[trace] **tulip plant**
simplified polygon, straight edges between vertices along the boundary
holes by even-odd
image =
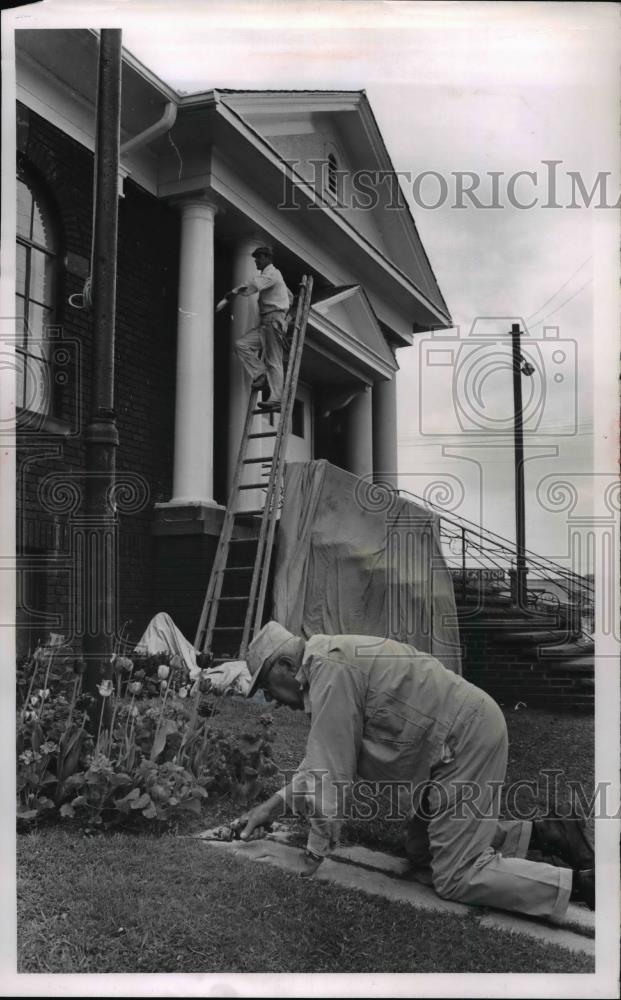
[[[81,690],[86,665],[80,657],[62,656],[67,651],[57,636],[18,665],[17,764],[17,817],[21,828],[50,818],[76,822],[88,830],[134,825],[146,821],[167,823],[182,813],[200,813],[202,801],[209,796],[229,794],[244,805],[263,792],[266,779],[277,771],[271,757],[270,716],[263,717],[260,731],[235,739],[213,727],[219,700],[212,696],[208,670],[189,671],[180,657],[163,654],[113,655],[109,675],[97,685],[98,698]]]

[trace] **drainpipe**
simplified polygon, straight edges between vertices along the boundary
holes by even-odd
[[[102,29],[100,35],[96,129],[95,202],[92,274],[92,289],[94,317],[90,411],[84,437],[86,449],[85,516],[84,520],[82,594],[77,595],[81,601],[84,615],[84,654],[87,666],[84,686],[94,694],[96,682],[111,675],[111,658],[117,627],[117,519],[113,495],[116,469],[116,449],[119,443],[114,406],[114,355],[118,216],[118,177],[120,138],[121,83],[121,29]]]
[[[125,156],[148,143],[153,141],[163,134],[169,131],[175,123],[177,115],[177,105],[173,102],[168,102],[161,117],[158,121],[124,143],[120,149],[120,155]]]

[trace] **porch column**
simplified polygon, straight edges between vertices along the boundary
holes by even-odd
[[[230,493],[232,479],[238,454],[250,389],[250,380],[234,350],[234,344],[244,333],[258,323],[258,307],[256,297],[237,296],[233,301],[231,309],[229,364],[229,401],[228,424],[227,481],[227,494]],[[247,236],[239,239],[234,245],[231,287],[236,287],[258,273],[251,254],[263,242],[260,238]],[[249,499],[242,495],[242,500]]]
[[[396,392],[396,377],[389,380],[384,380],[374,383],[372,392],[373,452],[373,471],[374,481],[381,481],[392,486],[394,489],[398,489],[397,417]]]
[[[347,466],[350,472],[359,477],[372,475],[373,471],[373,430],[372,407],[372,390],[368,387],[356,394],[347,408]]]
[[[173,491],[172,504],[200,503],[215,504],[213,496],[214,301],[214,220],[217,209],[205,196],[195,195],[177,202],[181,215],[181,237],[177,331],[177,354]]]

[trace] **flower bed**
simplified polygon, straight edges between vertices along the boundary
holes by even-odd
[[[208,796],[230,794],[242,807],[262,793],[266,779],[276,772],[271,749],[271,715],[262,715],[257,730],[231,737],[214,726],[219,700],[210,693],[209,670],[197,670],[192,677],[180,658],[163,654],[112,657],[110,676],[99,683],[96,697],[82,690],[86,665],[81,659],[68,656],[61,642],[52,640],[17,666],[17,824],[26,828],[43,820],[73,821],[88,830],[153,823],[164,824],[185,813],[200,814],[202,803]]]

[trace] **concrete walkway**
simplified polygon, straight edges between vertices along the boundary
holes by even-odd
[[[410,874],[407,860],[359,846],[338,848],[329,858],[325,859],[311,878],[347,889],[360,891],[396,902],[408,904],[420,910],[472,916],[477,910],[473,907],[443,899],[437,895],[431,886],[414,880]],[[563,926],[549,924],[508,912],[485,909],[477,919],[481,927],[526,935],[545,944],[553,944],[569,950],[595,956],[594,930],[595,914],[583,906],[570,904]],[[282,825],[264,839],[249,842],[204,840],[207,846],[244,859],[269,864],[291,873],[300,874],[304,868],[304,850],[286,843],[291,835]],[[196,836],[203,839],[207,832]]]

